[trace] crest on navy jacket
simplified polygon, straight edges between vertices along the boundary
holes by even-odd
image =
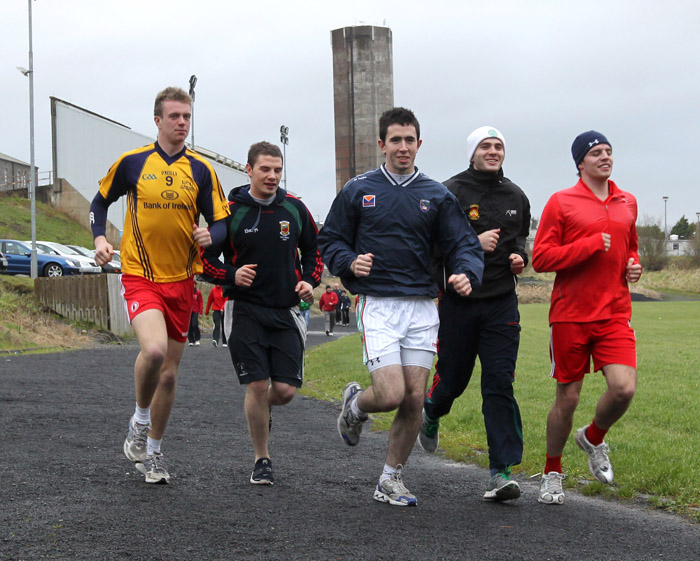
[[[422,199],[420,201],[420,210],[423,212],[428,212],[430,209],[430,200]]]

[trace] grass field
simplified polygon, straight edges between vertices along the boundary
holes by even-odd
[[[578,487],[581,492],[637,500],[642,497],[653,505],[700,519],[700,442],[697,437],[700,422],[698,416],[700,393],[700,332],[698,325],[700,302],[642,302],[633,304],[633,324],[638,340],[638,363],[639,379],[637,393],[629,411],[613,428],[606,439],[615,472],[615,486],[609,487],[596,482],[588,472],[586,455],[578,449],[571,438],[564,451],[563,463],[567,487]],[[540,472],[544,462],[546,417],[554,396],[555,383],[549,376],[547,304],[521,304],[522,333],[515,388],[522,415],[525,442],[523,463],[512,471],[532,476]],[[348,381],[357,380],[364,386],[369,383],[369,375],[361,363],[360,335],[354,335],[308,350],[303,393],[319,398],[338,401],[343,388]],[[451,459],[489,467],[481,407],[477,370],[467,391],[455,403],[449,416],[441,419],[440,446]],[[599,372],[587,375],[574,423],[575,429],[590,422],[597,401],[606,386]],[[374,429],[387,430],[393,414],[374,415]]]

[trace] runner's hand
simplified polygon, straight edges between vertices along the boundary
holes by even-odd
[[[463,296],[468,296],[472,291],[472,287],[469,278],[465,274],[461,274],[457,275],[453,274],[448,278],[448,282],[452,284],[457,293]]]
[[[250,287],[255,279],[256,273],[255,269],[257,266],[257,264],[246,264],[241,267],[236,271],[235,278],[235,283],[237,286]]]
[[[351,263],[350,268],[353,274],[357,277],[365,277],[369,275],[373,262],[374,255],[370,253],[358,255],[356,259]]]
[[[199,247],[206,248],[211,246],[212,242],[210,233],[208,228],[203,227],[199,227],[195,224],[193,224],[193,240],[201,246]]]

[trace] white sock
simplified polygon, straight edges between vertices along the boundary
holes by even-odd
[[[382,474],[380,477],[380,482],[391,478],[391,476],[397,473],[401,473],[401,469],[397,467],[393,467],[385,463]]]
[[[147,455],[151,455],[156,453],[160,453],[161,449],[161,439],[156,440],[149,436],[147,439]]]
[[[350,408],[353,414],[355,414],[358,418],[362,419],[366,419],[368,417],[367,413],[363,411],[359,408],[358,404],[359,392],[356,398],[352,400]]]
[[[151,421],[150,418],[150,406],[146,408],[140,408],[136,403],[134,417],[135,422],[144,425],[144,424],[148,425]]]

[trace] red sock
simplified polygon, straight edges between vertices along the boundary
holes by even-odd
[[[544,470],[545,475],[551,472],[563,473],[562,472],[561,460],[562,456],[551,457],[546,454],[546,462]]]
[[[593,420],[586,430],[586,437],[589,442],[594,446],[600,445],[603,441],[605,436],[608,431],[599,428]]]

